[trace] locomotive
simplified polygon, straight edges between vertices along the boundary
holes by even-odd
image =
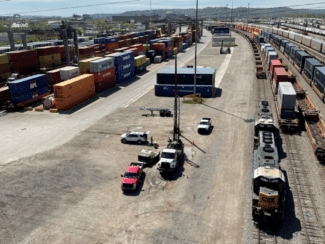
[[[252,206],[252,216],[254,221],[260,223],[269,223],[277,224],[282,221],[284,212],[285,190],[285,177],[279,166],[279,160],[278,151],[275,143],[276,135],[275,137],[276,127],[274,124],[271,107],[267,101],[262,101],[259,103],[258,112],[255,121],[255,126],[254,130],[255,134],[254,141],[253,162],[252,185],[253,183]]]

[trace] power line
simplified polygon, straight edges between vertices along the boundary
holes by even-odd
[[[101,4],[86,5],[80,6],[66,7],[53,9],[41,10],[30,11],[15,13],[4,14],[4,15],[21,14],[31,13],[42,12],[50,11],[63,10],[69,9],[82,8],[98,6],[108,5],[113,4],[118,4],[132,2],[141,1],[139,0],[127,0],[129,1],[116,2],[112,2]],[[11,0],[7,0],[5,1],[9,1]]]

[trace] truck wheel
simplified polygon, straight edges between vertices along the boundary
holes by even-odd
[[[142,144],[142,141],[140,140],[138,140],[138,144]]]
[[[122,143],[126,143],[126,139],[122,139]]]

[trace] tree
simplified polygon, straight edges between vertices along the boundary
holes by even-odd
[[[125,21],[120,23],[122,28],[125,29],[129,28],[130,26],[131,25],[127,22]]]
[[[77,35],[81,36],[82,32],[81,29],[77,28],[76,29]]]
[[[105,20],[101,19],[97,20],[96,20],[95,24],[98,31],[101,33],[106,29],[105,26],[106,28],[106,24]]]

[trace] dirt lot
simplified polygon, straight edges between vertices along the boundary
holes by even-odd
[[[120,135],[128,131],[151,131],[151,135],[160,144],[159,151],[166,146],[168,137],[172,137],[173,119],[166,117],[146,117],[140,107],[160,107],[173,108],[173,98],[156,97],[153,90],[129,106],[118,110],[89,127],[67,143],[54,149],[1,166],[0,171],[0,243],[209,243],[231,244],[238,243],[252,243],[251,198],[251,178],[253,139],[253,122],[258,101],[258,91],[254,74],[253,55],[246,40],[236,35],[237,47],[235,47],[229,65],[214,97],[207,99],[204,105],[181,104],[181,121],[182,139],[185,144],[186,159],[174,175],[163,177],[159,174],[156,164],[146,168],[142,183],[136,192],[123,194],[120,188],[121,176],[129,163],[137,159],[137,154],[144,148],[153,148],[148,145],[126,144],[120,143]],[[209,46],[198,56],[198,65],[219,68],[227,56],[218,54],[218,49]],[[196,130],[197,124],[202,117],[212,117],[213,129],[210,135],[199,135]]]

